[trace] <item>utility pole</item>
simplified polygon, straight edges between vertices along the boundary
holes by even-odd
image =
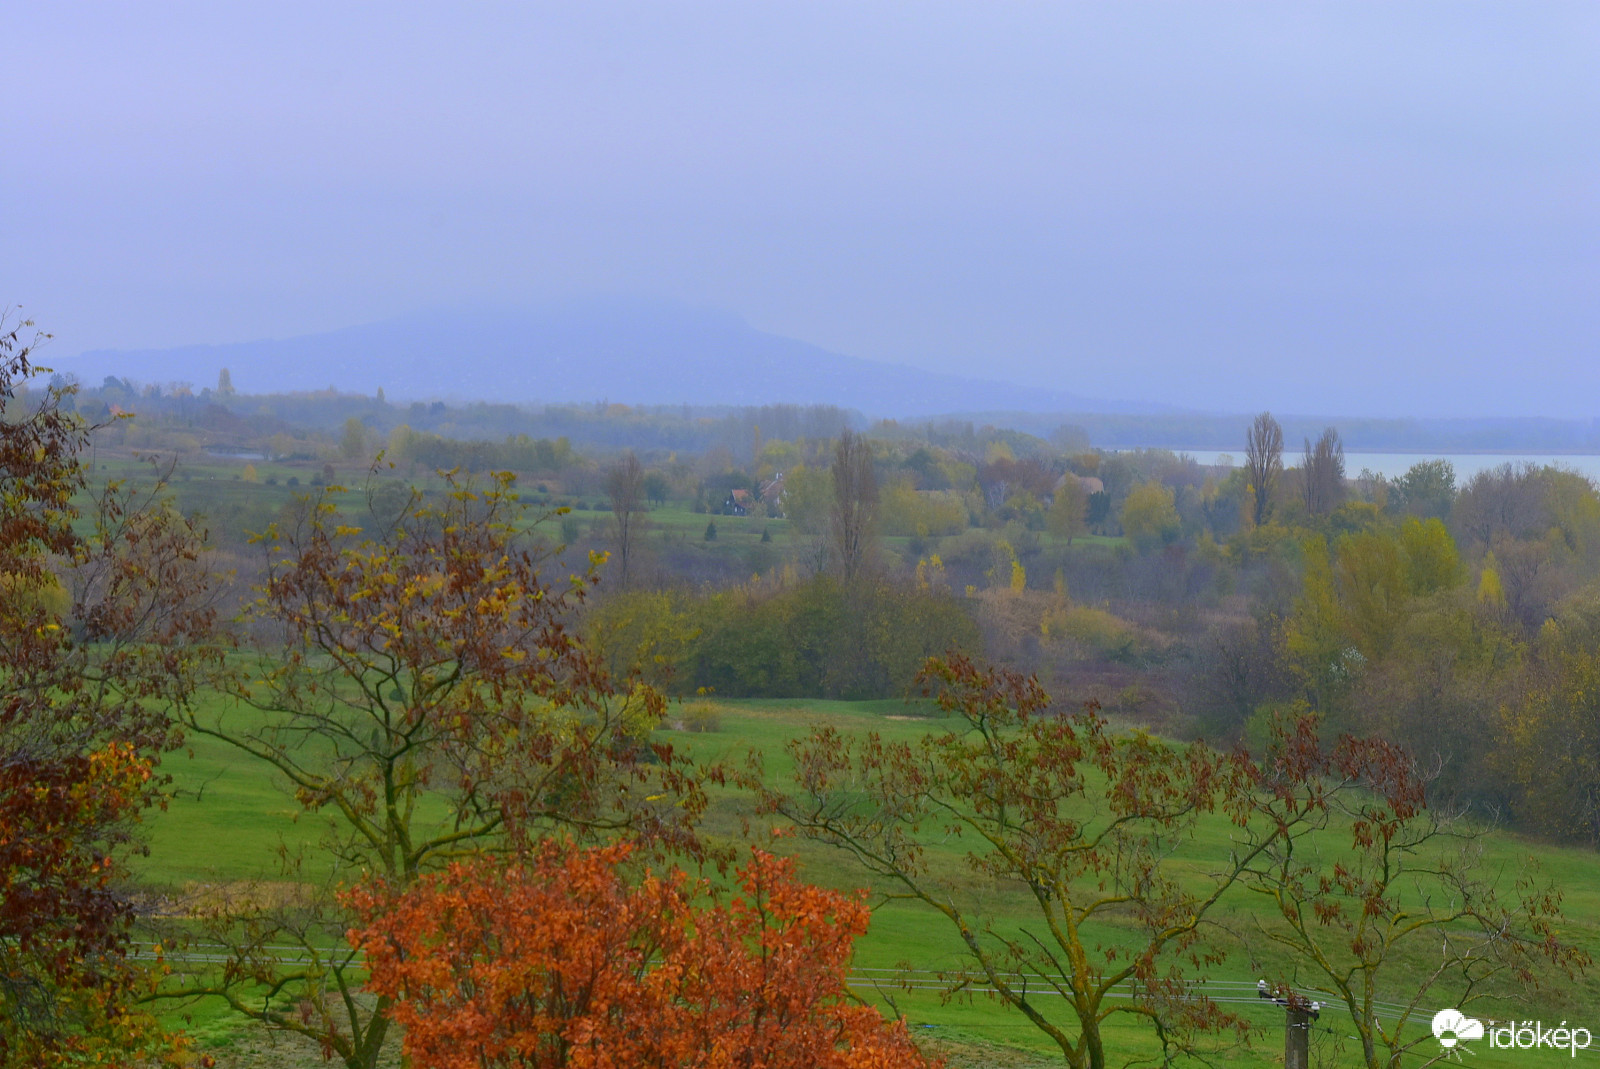
[[[1302,996],[1286,988],[1272,988],[1265,979],[1258,981],[1258,996],[1285,1008],[1285,1040],[1284,1069],[1309,1069],[1309,1035],[1312,1023],[1320,1015],[1320,1003],[1307,1000]]]
[[[1286,1008],[1285,1039],[1285,1069],[1309,1069],[1309,1035],[1311,1023],[1316,1017],[1316,1010],[1309,1007],[1299,1008],[1291,1005]]]

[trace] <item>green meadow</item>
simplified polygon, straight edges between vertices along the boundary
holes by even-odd
[[[281,848],[310,847],[305,879],[326,875],[326,860],[315,851],[321,818],[302,811],[263,765],[239,756],[223,743],[197,736],[165,760],[174,781],[170,805],[147,820],[149,855],[140,865],[139,878],[148,887],[182,893],[213,884],[284,880],[275,862]],[[914,1034],[959,1066],[1052,1064],[1055,1048],[1019,1014],[980,994],[946,1001],[935,990],[902,990],[894,981],[904,965],[921,981],[959,961],[959,946],[943,919],[913,905],[893,902],[878,904],[870,932],[857,946],[858,993],[890,1012],[903,1012]],[[785,782],[791,770],[784,744],[815,724],[830,724],[851,733],[877,732],[900,740],[943,729],[949,722],[920,716],[925,710],[897,701],[744,700],[716,702],[716,731],[673,731],[672,711],[661,735],[701,759],[742,766],[753,750],[764,755],[765,773],[771,782]],[[1295,975],[1294,963],[1255,931],[1267,917],[1260,897],[1236,887],[1217,914],[1216,943],[1229,952],[1225,962],[1206,973],[1210,980],[1235,983],[1249,1001],[1233,1006],[1261,1028],[1249,1047],[1220,1051],[1218,1064],[1273,1065],[1282,1061],[1282,1011],[1254,1000],[1253,983],[1259,975]],[[1544,875],[1564,889],[1568,937],[1600,955],[1600,866],[1592,852],[1548,846],[1496,831],[1485,837],[1484,872],[1508,883],[1537,855]],[[1495,1006],[1494,1015],[1600,1028],[1600,978],[1592,975],[1573,984],[1556,982]],[[1018,889],[978,879],[967,868],[959,839],[935,848],[931,861],[1003,928],[1027,928],[1031,904]],[[176,1012],[208,1047],[223,1054],[251,1049],[252,1027],[229,1016],[221,1007],[201,1004]],[[841,889],[872,888],[841,854],[788,837],[777,848],[797,857],[808,880]],[[1358,1047],[1335,1007],[1324,1010],[1313,1034],[1313,1065],[1357,1065]],[[1207,857],[1226,856],[1231,826],[1219,818],[1205,821],[1178,859],[1191,880],[1208,880]],[[730,841],[739,839],[751,803],[737,791],[726,788],[717,792],[704,826],[709,834]],[[1112,1023],[1106,1034],[1117,1064],[1133,1057],[1146,1062],[1158,1054],[1152,1035],[1143,1026]],[[1430,962],[1420,941],[1391,974],[1385,999],[1405,1002]],[[1468,1064],[1483,1067],[1557,1063],[1550,1052],[1492,1051],[1480,1041]],[[1439,1050],[1429,1039],[1406,1064],[1422,1064]],[[252,715],[218,706],[210,711],[224,717]],[[1118,932],[1107,927],[1096,935],[1115,942]],[[1306,986],[1321,986],[1303,970]],[[1580,1057],[1600,1058],[1600,1047]]]

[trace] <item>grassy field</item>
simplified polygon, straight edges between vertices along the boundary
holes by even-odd
[[[314,844],[318,829],[262,767],[241,759],[221,743],[196,737],[191,752],[170,756],[166,767],[175,777],[176,795],[167,809],[149,820],[150,855],[139,872],[144,883],[181,892],[208,884],[280,878],[273,864],[279,845]],[[899,739],[942,728],[943,721],[918,719],[903,702],[720,701],[720,730],[707,733],[662,732],[703,759],[742,763],[751,749],[763,752],[769,777],[785,777],[789,770],[783,744],[813,724],[830,723],[850,732],[878,731]],[[935,992],[904,993],[885,986],[917,1034],[958,1066],[1051,1064],[1053,1048],[1022,1016],[982,997],[943,1004]],[[1567,936],[1600,952],[1600,866],[1592,852],[1549,847],[1497,833],[1487,839],[1486,870],[1509,880],[1533,853],[1566,892]],[[959,947],[942,920],[915,907],[890,903],[877,910],[871,931],[858,947],[857,969],[892,971],[905,962],[920,970],[935,970],[955,963]],[[1212,977],[1251,984],[1262,971],[1281,972],[1289,964],[1267,944],[1247,938],[1262,905],[1242,891],[1226,901],[1220,920],[1244,935]],[[1533,992],[1501,1014],[1588,1026],[1600,1031],[1600,985],[1592,977],[1569,989]],[[222,1052],[232,1051],[234,1064],[297,1064],[281,1045],[269,1048],[216,1007],[190,1007],[194,1031]],[[1027,924],[1030,904],[1016,889],[983,884],[968,875],[958,846],[946,846],[934,859],[968,894],[983,896],[988,912],[1007,925]],[[785,840],[811,880],[846,890],[860,887],[864,879],[839,856],[821,847]],[[1281,1061],[1281,1011],[1253,1004],[1244,1008],[1264,1030],[1250,1051],[1228,1052],[1226,1064],[1270,1065]],[[1354,1047],[1334,1010],[1325,1012],[1314,1035],[1314,1064],[1355,1064]],[[1205,824],[1185,855],[1193,880],[1206,880],[1206,858],[1227,850],[1228,826],[1218,821]],[[732,790],[717,794],[706,824],[711,834],[735,838],[749,803]],[[1107,1036],[1118,1065],[1129,1056],[1155,1054],[1151,1036],[1141,1027],[1113,1026]],[[1472,1066],[1554,1064],[1550,1053],[1488,1051],[1481,1042]],[[1409,973],[1427,967],[1421,959],[1407,963]],[[1404,971],[1394,978],[1398,988],[1408,982]],[[868,984],[861,993],[877,998]]]

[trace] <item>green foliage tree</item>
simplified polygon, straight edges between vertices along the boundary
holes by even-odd
[[[658,508],[666,503],[670,490],[670,483],[666,475],[659,471],[649,471],[644,474],[642,488],[646,500]]]
[[[1505,735],[1496,715],[1503,701],[1525,690],[1526,648],[1515,627],[1498,607],[1481,604],[1462,587],[1413,598],[1403,613],[1391,652],[1379,661],[1365,663],[1338,714],[1351,730],[1378,734],[1405,747],[1430,772],[1429,801],[1449,806],[1472,806],[1480,812],[1509,812],[1514,808],[1507,782],[1496,769],[1496,755],[1505,751]]]
[[[580,460],[567,437],[533,439],[526,434],[511,435],[499,442],[462,440],[402,425],[390,434],[389,454],[392,459],[407,460],[435,469],[461,469],[474,472],[493,467],[527,472],[560,473],[579,464]]]
[[[1543,474],[1545,510],[1553,529],[1557,531],[1570,557],[1592,575],[1600,565],[1600,495],[1591,481],[1580,474],[1555,468],[1546,468]]]
[[[784,512],[796,531],[806,535],[820,535],[826,530],[833,499],[832,473],[826,468],[814,468],[801,464],[790,470],[784,479]]]
[[[1423,518],[1442,518],[1449,515],[1456,493],[1454,468],[1448,460],[1436,459],[1417,463],[1388,485],[1389,506]]]
[[[885,698],[904,695],[926,658],[954,645],[971,649],[981,640],[975,625],[945,590],[906,588],[879,577],[848,585],[825,573],[803,583],[773,588],[747,587],[713,595],[688,610],[696,637],[685,645],[673,685],[682,694],[705,688],[727,696],[776,697],[808,696],[835,699]]]

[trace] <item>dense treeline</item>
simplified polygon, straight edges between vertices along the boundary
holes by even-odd
[[[227,391],[141,388],[113,379],[74,398],[92,419],[134,407],[140,414],[100,432],[97,449],[156,449],[193,457],[203,441],[259,455],[241,478],[175,476],[173,496],[247,581],[252,567],[247,536],[286,516],[292,496],[334,481],[360,488],[351,507],[381,518],[434,469],[513,470],[536,506],[575,509],[557,527],[569,553],[612,552],[629,565],[598,588],[591,624],[620,668],[638,665],[673,692],[756,696],[881,697],[902,695],[921,657],[953,642],[1042,676],[1061,692],[1173,730],[1223,739],[1248,738],[1282,709],[1311,708],[1332,727],[1379,731],[1439,765],[1434,793],[1507,811],[1531,829],[1600,841],[1600,815],[1587,813],[1586,791],[1600,789],[1600,743],[1572,725],[1584,723],[1584,645],[1596,636],[1593,605],[1600,597],[1600,499],[1587,479],[1556,467],[1514,466],[1478,473],[1461,486],[1447,461],[1423,461],[1396,479],[1346,471],[1339,433],[1272,421],[1236,429],[1236,464],[1217,467],[1163,449],[1098,450],[1089,441],[1094,421],[1056,426],[1044,437],[963,421],[875,425],[857,439],[872,477],[859,505],[846,579],[836,443],[856,419],[836,409],[782,406],[717,413],[591,405],[528,412],[507,406],[391,405],[381,399],[315,395],[241,399]],[[619,456],[592,442],[657,442],[640,452],[633,500],[619,503],[608,482]],[[1563,794],[1538,785],[1542,749],[1559,736],[1569,755]],[[380,449],[395,469],[366,474]]]
[[[389,402],[380,388],[375,397],[327,391],[255,395],[237,394],[225,369],[216,388],[188,383],[144,383],[108,375],[99,385],[81,383],[69,403],[96,422],[114,413],[137,413],[139,430],[132,432],[132,445],[174,447],[191,452],[213,447],[236,448],[253,445],[273,455],[303,459],[336,459],[355,426],[366,436],[362,448],[377,447],[398,429],[460,442],[472,457],[483,455],[483,442],[534,439],[565,440],[592,450],[611,451],[630,448],[697,453],[720,450],[744,463],[752,459],[768,439],[825,441],[866,422],[858,413],[835,406],[777,404],[747,407],[674,405],[644,406],[606,403],[533,405],[433,401]],[[107,437],[120,441],[131,432],[124,426]],[[57,374],[53,381],[59,388],[73,381]]]
[[[101,463],[129,471],[126,420],[97,444],[69,387],[26,396],[27,346],[0,336],[0,681],[0,1061],[190,1063],[187,1043],[137,1007],[208,999],[359,1069],[386,1063],[398,1037],[417,1064],[445,1064],[467,1046],[484,1064],[573,1064],[572,1049],[622,1063],[720,1064],[750,1050],[776,1065],[923,1065],[905,1026],[849,1002],[846,972],[868,901],[800,884],[793,864],[754,850],[733,888],[686,874],[743,852],[705,819],[734,790],[775,833],[804,836],[957,940],[943,995],[982,984],[1029,1019],[1076,1069],[1108,1063],[1110,1016],[1123,1013],[1170,1057],[1246,1036],[1250,1022],[1188,981],[1222,957],[1224,895],[1266,897],[1256,929],[1282,950],[1282,981],[1335,984],[1367,1067],[1396,1063],[1416,1042],[1381,1023],[1374,999],[1427,959],[1405,1009],[1510,995],[1542,975],[1582,971],[1590,956],[1564,932],[1559,890],[1533,873],[1486,874],[1473,849],[1484,833],[1427,797],[1503,806],[1538,832],[1600,840],[1595,638],[1600,637],[1600,494],[1560,469],[1506,466],[1457,486],[1448,464],[1421,464],[1398,480],[1345,475],[1339,434],[1328,428],[1286,464],[1283,428],[1265,412],[1246,430],[1242,467],[1206,467],[1162,450],[1102,454],[1069,427],[1047,440],[953,424],[921,437],[898,430],[752,441],[744,463],[723,445],[699,455],[585,455],[567,440],[519,434],[493,446],[398,426],[388,436],[400,462],[482,460],[419,476],[376,464],[368,424],[349,416],[334,454],[263,449],[190,478],[97,482]],[[318,825],[316,842],[281,843],[279,885],[190,893],[176,908],[144,909],[129,889],[138,813],[162,801],[161,752],[200,739],[282,787]],[[758,753],[739,772],[673,747],[669,696],[921,697],[926,718],[907,734],[821,725],[788,744],[785,773],[768,776]],[[258,530],[211,527],[209,509],[225,496],[267,518]],[[1163,740],[1148,725],[1250,741],[1249,750]],[[146,968],[135,938],[189,957],[186,968]],[[1021,975],[1061,995],[1041,1011]],[[1198,879],[1191,857],[1225,841]],[[1062,702],[1038,677],[1079,688]]]
[[[1257,556],[1286,579],[1245,604],[1249,616],[1216,628],[1206,639],[1193,692],[1200,725],[1217,735],[1248,734],[1276,708],[1298,705],[1314,709],[1334,728],[1381,732],[1438,767],[1434,794],[1510,813],[1529,828],[1600,842],[1600,825],[1578,799],[1600,783],[1585,767],[1596,753],[1592,733],[1582,729],[1585,662],[1579,651],[1596,639],[1593,604],[1600,580],[1600,498],[1587,480],[1559,469],[1509,466],[1481,473],[1455,493],[1447,469],[1421,464],[1393,487],[1372,486],[1373,500],[1347,502],[1318,522],[1278,523],[1237,538],[1221,552]]]
[[[600,647],[618,664],[646,666],[650,678],[672,694],[712,693],[730,697],[818,697],[853,700],[905,694],[926,659],[952,648],[973,649],[979,644],[978,628],[959,603],[944,592],[903,586],[880,577],[848,587],[829,574],[798,581],[754,582],[701,595],[670,591],[632,592],[603,601],[590,617],[591,631]]]

